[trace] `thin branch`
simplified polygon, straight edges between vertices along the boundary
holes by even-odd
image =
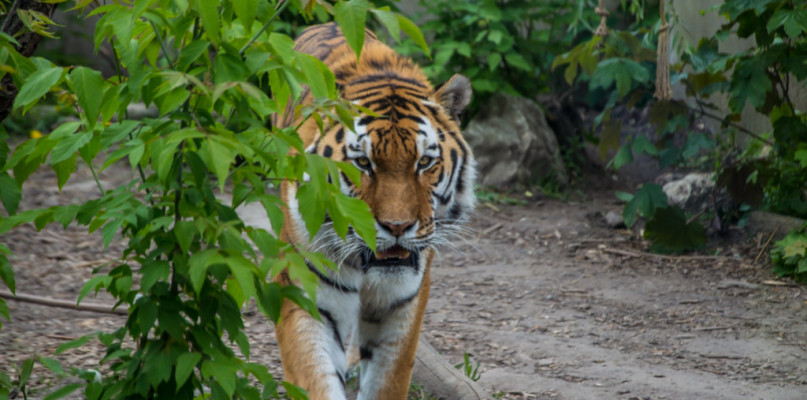
[[[725,119],[715,114],[710,113],[702,109],[698,110],[687,104],[682,102],[686,108],[690,110],[696,112],[700,112],[704,116],[709,117],[727,124],[751,136],[772,146],[774,146],[774,143],[768,139],[764,138],[758,134],[745,128],[738,124],[730,121],[725,121]]]
[[[128,308],[116,308],[109,305],[94,303],[83,303],[77,304],[72,301],[62,300],[38,296],[18,293],[16,295],[4,290],[0,290],[0,298],[52,307],[65,308],[75,310],[124,315],[129,315]]]
[[[288,5],[291,2],[287,0],[281,0],[281,2],[272,16],[252,38],[239,50],[239,54],[242,55],[248,47],[252,45],[257,39],[274,21],[279,15]]]
[[[11,19],[13,18],[17,9],[19,5],[20,0],[15,0],[8,12],[7,16],[6,17],[0,30],[1,31],[10,35],[11,37],[13,32],[5,32],[8,28],[10,24]]]
[[[92,173],[94,179],[100,191],[102,196],[106,193],[105,192],[100,181],[93,165],[92,166],[92,162],[87,163]]]
[[[169,53],[165,43],[163,41],[162,37],[153,21],[150,21],[152,27],[157,39],[164,54],[166,58],[169,62],[172,67],[175,65],[175,60],[172,60]]]

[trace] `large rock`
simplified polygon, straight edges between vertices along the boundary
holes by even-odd
[[[492,97],[463,132],[465,138],[472,149],[478,164],[479,177],[478,181],[480,185],[503,188],[516,184],[534,184],[540,179],[548,177],[563,185],[568,184],[568,176],[559,152],[558,143],[554,133],[548,125],[542,110],[538,105],[527,99],[504,94],[497,94]]]
[[[714,173],[707,173],[696,172],[688,174],[682,178],[669,181],[663,185],[663,189],[668,199],[668,204],[678,206],[682,208],[689,213],[694,214],[709,206],[712,202],[715,185]]]

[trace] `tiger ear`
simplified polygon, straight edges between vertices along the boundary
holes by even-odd
[[[459,123],[460,119],[460,115],[470,102],[472,94],[471,81],[466,77],[459,74],[455,74],[449,80],[438,87],[435,92],[435,98],[444,108],[455,121]]]

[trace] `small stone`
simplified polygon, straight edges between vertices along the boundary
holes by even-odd
[[[613,229],[624,228],[625,226],[624,220],[621,214],[615,211],[611,210],[606,213],[604,219],[605,217],[605,222],[607,226]]]

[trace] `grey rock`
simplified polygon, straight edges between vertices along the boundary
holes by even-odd
[[[663,189],[668,198],[668,204],[678,206],[690,213],[697,213],[710,204],[714,190],[715,182],[713,173],[702,173],[698,172],[688,174],[682,178],[671,181],[663,185]]]
[[[530,100],[505,94],[498,94],[493,96],[463,132],[464,137],[473,150],[478,166],[479,175],[478,179],[479,185],[504,188],[517,184],[533,184],[542,178],[550,177],[562,185],[568,184],[568,175],[560,155],[557,139],[547,123],[542,109]]]
[[[606,213],[604,217],[607,226],[614,229],[621,228],[625,227],[624,219],[621,213],[611,210]]]
[[[758,210],[750,213],[748,226],[756,232],[773,233],[772,240],[781,240],[789,233],[794,230],[800,229],[807,221],[803,219],[779,214],[771,212]]]

